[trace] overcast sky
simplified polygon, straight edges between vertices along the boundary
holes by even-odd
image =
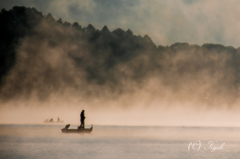
[[[21,6],[34,7],[45,15],[50,12],[56,19],[62,18],[63,21],[75,22],[75,21],[84,26],[90,23],[100,29],[106,24],[111,30],[119,27],[125,30],[130,29],[136,34],[144,35],[147,34],[152,38],[156,45],[170,45],[176,42],[187,42],[191,44],[196,44],[201,45],[204,43],[217,43],[229,46],[240,47],[240,38],[239,34],[240,26],[240,1],[236,0],[166,0],[87,0],[10,0],[0,0],[0,8],[9,9],[16,5]]]

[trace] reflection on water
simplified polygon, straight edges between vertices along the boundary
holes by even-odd
[[[64,125],[0,125],[0,158],[95,158],[99,159],[108,158],[159,158],[225,158],[237,158],[240,154],[240,128],[228,128],[206,127],[161,127],[127,126],[94,126],[92,134],[63,134],[60,129],[64,127]],[[223,150],[217,150],[213,152],[202,149],[204,147],[208,147],[208,141],[215,141],[217,146],[221,146],[221,143],[225,143]],[[202,147],[199,151],[192,150],[188,151],[188,146],[190,142],[201,141]],[[71,127],[76,129],[77,125]]]

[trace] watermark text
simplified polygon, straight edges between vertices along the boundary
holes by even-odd
[[[204,146],[203,148],[204,150],[208,150],[212,152],[214,152],[216,150],[223,150],[223,145],[224,147],[225,143],[218,143],[218,141],[208,141],[207,146]],[[201,141],[197,140],[199,141],[193,142],[191,142],[188,146],[188,151],[199,151],[201,149],[202,145]]]

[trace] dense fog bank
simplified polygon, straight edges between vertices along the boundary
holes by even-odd
[[[100,30],[96,29],[93,25],[82,26],[76,22],[72,23],[59,19],[55,20],[51,14],[44,15],[34,8],[18,7],[14,7],[8,11],[3,8],[0,14],[0,31],[2,36],[0,36],[0,46],[1,50],[0,55],[0,102],[8,102],[12,100],[27,100],[35,98],[40,102],[44,102],[54,97],[64,97],[64,99],[74,99],[87,102],[92,100],[124,102],[125,105],[130,105],[135,102],[140,100],[149,102],[154,101],[159,101],[167,103],[195,103],[212,107],[229,106],[235,106],[239,102],[240,66],[240,49],[229,46],[225,46],[217,44],[205,44],[201,46],[185,43],[176,43],[169,46],[155,45],[149,36],[134,35],[133,31],[120,28],[110,31],[106,25]]]

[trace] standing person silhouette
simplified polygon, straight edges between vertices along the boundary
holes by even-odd
[[[85,114],[83,109],[80,115],[80,121],[81,123],[80,128],[85,128],[85,117],[86,119]]]

